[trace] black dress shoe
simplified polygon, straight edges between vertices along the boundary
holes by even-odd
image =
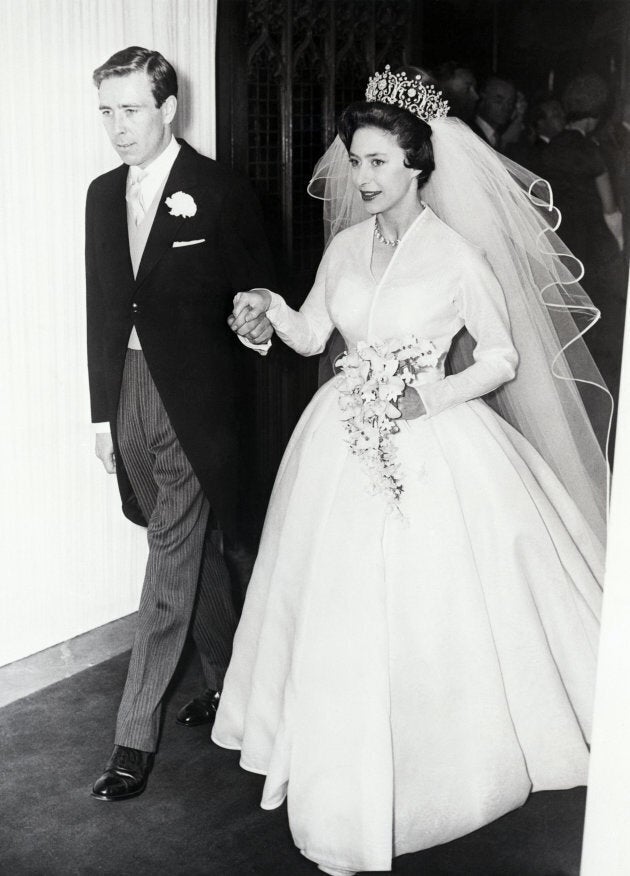
[[[177,714],[176,719],[177,723],[184,726],[192,727],[210,723],[214,721],[220,698],[221,692],[210,689],[206,689],[204,692],[181,708]]]
[[[153,753],[144,751],[129,747],[116,745],[103,773],[94,784],[92,791],[92,796],[98,799],[106,801],[117,801],[137,796],[145,790],[149,773],[153,762]]]

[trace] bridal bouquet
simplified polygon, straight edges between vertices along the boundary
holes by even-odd
[[[374,492],[384,494],[391,506],[397,507],[404,488],[392,436],[400,430],[396,422],[401,415],[395,404],[406,388],[423,369],[436,367],[439,361],[439,354],[433,342],[412,336],[406,341],[392,340],[370,344],[359,341],[355,351],[345,353],[335,362],[341,372],[336,379],[339,392],[339,402],[345,424],[346,438],[352,453],[360,457],[370,476]]]

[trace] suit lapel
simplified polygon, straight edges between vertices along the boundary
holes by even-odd
[[[165,184],[155,217],[141,260],[136,279],[136,290],[143,284],[159,260],[172,246],[182,225],[186,221],[186,217],[171,215],[169,207],[165,204],[166,198],[178,191],[183,191],[194,196],[197,179],[196,170],[196,152],[182,140],[181,148]]]
[[[126,191],[127,165],[123,165],[111,176],[111,184],[105,195],[103,206],[103,224],[101,230],[103,248],[105,255],[105,262],[111,283],[120,289],[127,287],[133,288],[133,271],[129,248],[127,225],[127,216],[125,195]]]

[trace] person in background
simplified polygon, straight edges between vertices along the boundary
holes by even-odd
[[[529,142],[526,121],[526,116],[528,105],[527,100],[523,92],[517,89],[516,93],[514,106],[510,120],[507,126],[500,134],[498,150],[510,157],[512,152],[520,149]]]
[[[627,97],[624,103],[620,128],[617,155],[617,188],[620,207],[623,215],[624,229],[624,249],[626,261],[630,260],[630,97]]]
[[[538,171],[550,184],[556,204],[562,215],[558,234],[569,248],[583,263],[584,273],[582,284],[601,312],[601,319],[587,335],[587,343],[614,398],[618,391],[625,314],[626,278],[621,252],[623,248],[623,220],[614,195],[611,179],[602,151],[593,136],[605,113],[608,99],[608,87],[600,76],[590,73],[573,78],[564,90],[562,100],[567,119],[565,128],[552,139],[540,156]]]
[[[472,70],[468,67],[461,65],[455,61],[447,61],[439,65],[434,72],[438,88],[442,91],[443,96],[449,103],[449,115],[460,119],[468,124],[474,119],[479,96],[477,89],[477,80]]]
[[[514,84],[510,81],[493,75],[485,83],[481,93],[475,116],[470,125],[473,131],[498,151],[503,151],[501,137],[513,120],[513,115],[516,107],[517,93]]]
[[[627,263],[630,258],[630,95],[617,101],[616,110],[605,123],[600,125],[594,133],[593,138],[601,148],[610,174],[616,201],[622,214],[623,220],[624,254]]]
[[[565,121],[565,114],[564,109],[560,101],[552,97],[542,99],[534,104],[530,116],[532,126],[535,134],[534,145],[547,145],[564,129]]]
[[[546,148],[554,137],[558,135],[564,128],[565,122],[565,114],[561,102],[552,96],[546,95],[534,101],[525,118],[525,135],[516,143],[506,151],[508,157],[525,167],[535,172],[539,171],[541,159],[540,155]]]

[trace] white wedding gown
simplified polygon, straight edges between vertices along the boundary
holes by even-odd
[[[334,325],[351,348],[358,340],[429,337],[444,354],[464,323],[477,342],[474,366],[445,379],[441,367],[424,376],[419,389],[429,415],[403,423],[395,439],[403,469],[402,517],[387,511],[384,497],[370,494],[368,474],[346,445],[334,378],[318,391],[296,427],[278,474],[213,733],[216,744],[240,751],[243,768],[267,775],[261,806],[274,809],[287,797],[291,832],[300,851],[330,873],[391,869],[392,857],[455,839],[521,805],[532,790],[569,788],[586,782],[604,551],[555,475],[528,442],[479,398],[513,376],[517,363],[502,292],[482,255],[425,208],[403,239],[379,283],[370,272],[374,220],[370,219],[335,236],[324,257],[313,290],[298,314],[276,296],[269,315],[280,337],[304,355],[320,352]]]

